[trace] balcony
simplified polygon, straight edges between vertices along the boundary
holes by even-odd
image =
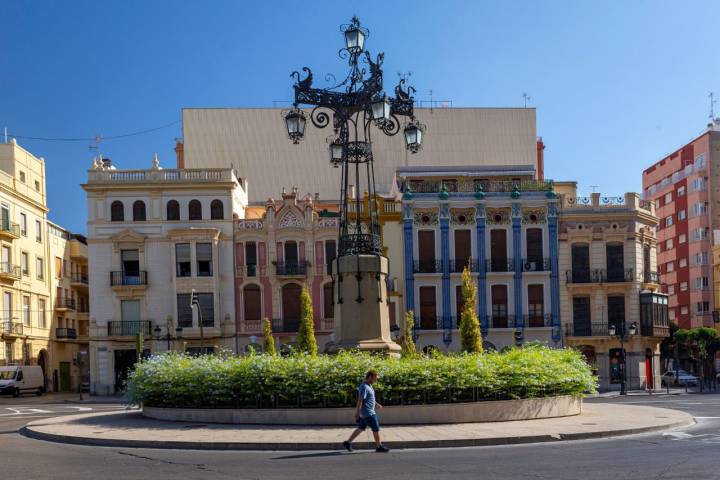
[[[266,267],[263,265],[250,264],[237,268],[239,268],[238,274],[241,276],[253,277],[262,276],[266,276],[267,274]]]
[[[68,311],[76,309],[76,303],[74,298],[62,297],[57,297],[55,304],[55,311]]]
[[[276,276],[306,276],[308,263],[307,261],[295,261],[291,262],[275,262],[276,272]]]
[[[107,325],[108,329],[108,336],[134,336],[141,332],[148,338],[152,336],[152,322],[148,320],[130,321],[109,321]]]
[[[298,330],[300,319],[272,319],[272,329],[273,333],[296,333]]]
[[[23,324],[18,322],[3,321],[0,325],[0,334],[4,337],[15,337],[23,335]]]
[[[413,263],[413,273],[442,273],[442,264],[441,260],[434,259],[436,260],[415,260]]]
[[[422,316],[418,319],[416,319],[416,330],[442,330],[444,327],[443,317],[439,316],[429,316],[422,317]]]
[[[0,238],[4,239],[9,240],[20,238],[21,234],[19,224],[12,222],[2,221],[0,224]]]
[[[583,322],[579,323],[565,323],[565,335],[571,337],[603,336],[608,336],[608,322]]]
[[[112,287],[139,286],[144,287],[148,285],[147,272],[145,271],[132,272],[116,271],[112,271],[110,274],[110,282]]]
[[[460,260],[452,259],[450,261],[449,268],[450,272],[457,273],[463,272],[465,267],[469,267],[470,271],[475,273],[479,272],[479,261],[476,259],[468,259]]]
[[[56,328],[55,333],[55,337],[58,339],[77,339],[77,333],[76,329],[72,328]]]
[[[628,269],[616,268],[614,269],[603,269],[599,270],[601,278],[601,283],[624,283],[633,282],[634,279],[633,274],[633,269]]]
[[[515,269],[514,260],[513,258],[495,258],[486,260],[486,272],[514,272]]]
[[[71,287],[78,288],[87,289],[89,284],[89,279],[87,273],[78,272],[74,272],[71,276]]]
[[[0,280],[4,280],[12,282],[21,278],[21,269],[19,265],[14,265],[8,262],[0,262]]]
[[[523,324],[525,328],[552,327],[552,315],[548,313],[545,314],[523,315]]]
[[[522,259],[522,272],[547,272],[551,270],[551,264],[549,258],[539,258],[535,259]]]
[[[490,328],[515,328],[516,325],[515,316],[510,317],[506,316],[488,316],[488,324]]]

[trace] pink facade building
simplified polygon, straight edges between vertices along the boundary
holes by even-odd
[[[655,202],[656,214],[660,219],[658,230],[658,269],[665,292],[669,294],[669,318],[683,328],[690,328],[700,326],[712,326],[712,312],[716,307],[713,300],[712,241],[712,231],[720,227],[718,220],[720,212],[720,122],[716,120],[703,134],[657,162],[643,172],[643,193],[645,198]]]

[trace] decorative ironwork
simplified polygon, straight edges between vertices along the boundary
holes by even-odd
[[[506,225],[512,223],[510,218],[511,212],[510,208],[486,208],[486,223],[489,225]]]
[[[381,52],[374,59],[364,46],[370,32],[362,26],[357,18],[353,17],[350,23],[340,26],[346,44],[338,53],[340,59],[347,60],[349,69],[347,76],[338,83],[331,74],[325,79],[334,83],[330,88],[318,88],[313,86],[313,73],[308,67],[292,72],[291,77],[295,79],[293,109],[283,113],[291,140],[297,144],[303,137],[306,117],[317,128],[332,127],[334,135],[330,145],[331,164],[335,167],[341,167],[341,177],[338,255],[381,254],[378,205],[370,201],[368,216],[369,231],[360,228],[360,215],[350,218],[351,205],[355,207],[353,212],[360,212],[362,185],[372,199],[376,194],[373,159],[371,147],[373,124],[385,135],[394,136],[402,130],[405,134],[406,146],[413,153],[420,149],[425,127],[415,120],[413,107],[415,90],[402,79],[394,89],[395,97],[391,98],[384,93],[382,64],[385,58]],[[301,110],[300,106],[312,107],[308,116]],[[408,117],[410,121],[403,127],[401,117]],[[349,224],[356,224],[353,230]],[[354,195],[351,186],[355,189]]]
[[[437,209],[415,209],[414,212],[414,224],[416,225],[429,226],[438,225],[439,221],[439,213]]]
[[[476,223],[475,214],[475,208],[450,208],[450,225],[473,225]]]
[[[546,223],[546,208],[522,208],[522,224],[542,224]]]

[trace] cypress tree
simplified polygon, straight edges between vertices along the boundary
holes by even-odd
[[[263,321],[264,350],[266,354],[273,356],[277,356],[275,345],[272,329],[271,321],[267,317]]]
[[[483,349],[479,322],[476,312],[476,285],[470,274],[468,266],[463,269],[462,279],[462,283],[463,304],[459,328],[461,339],[461,351],[469,353],[482,353]]]
[[[411,310],[406,313],[403,328],[404,334],[401,340],[401,352],[403,357],[412,357],[417,355],[415,344],[413,338],[413,330],[415,322],[414,316],[414,312]]]
[[[306,285],[303,287],[300,300],[301,304],[300,315],[301,316],[298,330],[297,343],[297,347],[300,352],[304,352],[312,356],[316,356],[318,349],[314,331],[314,326],[312,300]]]

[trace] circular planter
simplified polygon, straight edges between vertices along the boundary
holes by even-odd
[[[582,408],[582,397],[570,396],[553,397],[498,401],[400,406],[389,406],[378,411],[382,424],[391,425],[437,424],[512,421],[580,415]],[[143,416],[160,420],[207,423],[240,424],[288,425],[347,425],[353,423],[354,408],[303,408],[281,409],[206,409],[184,408],[162,408],[143,406]]]

